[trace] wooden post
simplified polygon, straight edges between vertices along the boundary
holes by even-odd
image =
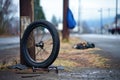
[[[69,30],[67,26],[67,18],[66,20],[67,16],[67,9],[69,5],[69,0],[63,0],[63,25],[62,38],[63,41],[69,41]]]
[[[22,27],[20,28],[20,41],[21,41],[24,31],[26,28],[33,20],[35,18],[33,16],[34,15],[34,10],[33,10],[34,9],[33,6],[34,6],[34,0],[20,0],[20,26]],[[30,45],[28,45],[31,48],[29,49],[30,55],[34,59],[35,59],[35,53],[34,52],[35,52],[34,46],[33,46],[30,44]],[[26,64],[22,54],[20,54],[20,62],[21,64]],[[20,46],[20,52],[21,52],[21,46]],[[30,41],[34,43],[34,41]],[[31,35],[32,36],[32,35]],[[21,43],[21,42],[20,43]]]

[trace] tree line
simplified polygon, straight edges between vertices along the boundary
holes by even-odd
[[[12,28],[16,29],[17,33],[18,32],[18,28],[17,27],[19,26],[18,23],[19,25],[18,21],[19,19],[14,16],[14,15],[17,10],[16,5],[14,5],[12,0],[0,0],[0,35],[7,34],[11,34],[9,33],[13,34],[15,33],[12,33],[16,31],[12,31],[11,32]]]

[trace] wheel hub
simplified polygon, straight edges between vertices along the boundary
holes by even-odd
[[[45,42],[41,41],[34,46],[39,47],[42,49],[44,48],[44,43]]]

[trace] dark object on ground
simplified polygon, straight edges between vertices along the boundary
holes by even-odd
[[[15,64],[17,65],[9,66],[7,67],[10,69],[18,69],[21,70],[29,68],[28,67],[24,65],[20,64]]]
[[[120,33],[120,27],[115,28],[109,29],[108,28],[108,32],[112,34],[118,33],[119,35]]]
[[[73,48],[78,49],[86,49],[91,48],[95,48],[95,44],[93,43],[86,42],[88,43],[84,42],[83,42],[81,43],[75,44],[73,47]]]

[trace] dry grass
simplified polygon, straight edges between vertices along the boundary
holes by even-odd
[[[15,65],[18,64],[19,60],[18,59],[14,59],[9,61],[8,60],[4,60],[0,62],[0,70],[4,70],[5,69],[9,66]]]
[[[66,43],[61,41],[60,43],[61,43],[60,51],[58,57],[54,63],[54,65],[58,65],[59,67],[59,65],[67,67],[101,67],[99,68],[107,67],[106,64],[107,60],[108,61],[110,60],[103,57],[96,53],[101,52],[101,49],[97,48],[92,48],[80,50],[81,49],[75,49],[74,50],[73,45],[81,42],[86,42],[82,40],[79,40],[81,39],[75,37],[71,37],[69,42]],[[0,63],[0,69],[2,69],[6,68],[6,66],[14,65],[18,63],[19,63],[19,55],[17,60],[17,58],[13,60],[9,60],[8,62],[8,60],[4,60],[1,62]]]
[[[0,60],[0,70],[5,69],[8,67],[6,66],[10,66],[20,63],[20,55],[19,48],[14,48],[16,49],[11,49],[1,50],[0,53],[1,53]]]
[[[71,37],[69,42],[65,43],[61,41],[61,46],[58,58],[57,59],[54,63],[56,65],[61,65],[67,67],[102,67],[100,68],[106,67],[106,62],[110,60],[103,57],[96,53],[102,49],[96,48],[92,48],[80,50],[81,49],[75,49],[74,50],[73,45],[81,42],[86,42],[82,40],[78,39],[80,38],[75,38]]]

